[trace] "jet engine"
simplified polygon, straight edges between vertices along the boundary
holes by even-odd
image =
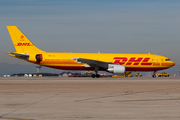
[[[112,73],[115,74],[124,74],[125,72],[125,66],[123,66],[115,64],[108,64],[108,68],[107,71]]]

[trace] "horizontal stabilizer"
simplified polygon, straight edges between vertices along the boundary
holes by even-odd
[[[19,57],[24,59],[28,59],[29,58],[29,54],[23,53],[11,52],[6,53],[9,54],[9,55]]]

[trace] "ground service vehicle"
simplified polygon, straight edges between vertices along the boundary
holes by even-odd
[[[128,77],[132,77],[132,75],[130,71],[126,71],[124,75],[122,76]]]
[[[165,72],[161,72],[163,73],[159,73],[158,76],[159,77],[169,77],[169,74]]]
[[[132,77],[132,75],[130,71],[126,71],[125,74],[121,75],[114,75],[111,77]]]
[[[136,77],[142,77],[142,74],[141,74],[137,72],[136,73]]]

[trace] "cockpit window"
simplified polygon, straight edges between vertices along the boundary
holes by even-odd
[[[172,61],[169,59],[165,59],[165,61]]]

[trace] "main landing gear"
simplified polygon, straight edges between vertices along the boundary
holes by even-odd
[[[98,74],[94,74],[93,73],[92,78],[96,78],[94,77],[98,78],[101,76]]]
[[[156,72],[155,70],[152,76],[154,78],[156,78]]]
[[[92,74],[92,78],[96,78],[94,77],[99,78],[100,76],[98,73],[98,71],[99,67],[95,67],[95,74]]]

